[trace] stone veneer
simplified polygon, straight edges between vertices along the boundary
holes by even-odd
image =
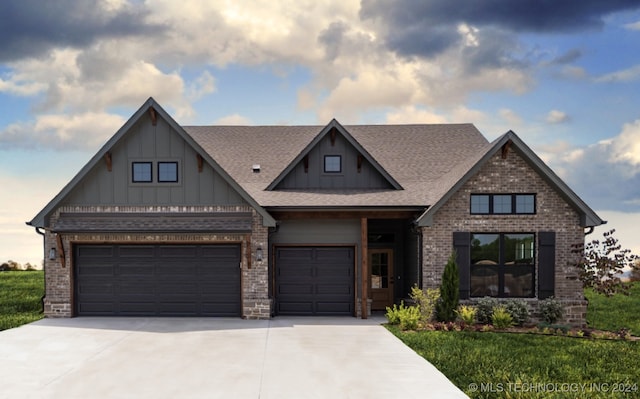
[[[268,261],[269,257],[268,236],[268,227],[263,226],[261,216],[251,208],[246,206],[204,207],[181,206],[161,207],[111,207],[107,206],[91,207],[62,207],[55,212],[51,219],[53,230],[61,212],[86,212],[90,213],[101,212],[107,213],[112,212],[166,212],[195,213],[251,212],[253,233],[249,234],[199,233],[78,233],[61,234],[61,239],[64,250],[64,265],[60,255],[54,260],[45,259],[45,269],[46,291],[44,301],[44,313],[46,317],[74,317],[74,295],[72,249],[73,243],[222,243],[240,243],[242,264],[242,317],[250,319],[265,319],[271,316],[271,302],[268,292]],[[57,236],[48,229],[45,234],[45,248],[57,248]],[[259,246],[263,251],[263,261],[259,262],[255,259],[256,250]],[[246,247],[250,239],[252,259],[249,266]]]
[[[521,232],[536,233],[543,231],[556,231],[555,296],[563,304],[565,313],[562,322],[574,325],[584,325],[586,321],[586,306],[581,283],[578,279],[577,267],[569,266],[572,260],[571,245],[584,242],[584,229],[580,226],[579,215],[519,154],[516,150],[510,150],[504,160],[500,151],[486,162],[476,174],[472,177],[436,212],[432,226],[422,228],[423,238],[423,288],[439,288],[444,267],[453,248],[452,233],[456,231],[478,233],[502,232],[515,233]],[[471,193],[536,193],[536,215],[470,215],[470,197]],[[537,313],[537,300],[528,298],[535,319]],[[538,246],[536,244],[536,279],[538,274],[537,253]]]

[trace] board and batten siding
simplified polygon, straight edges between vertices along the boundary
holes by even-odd
[[[106,161],[97,163],[94,167],[74,189],[66,200],[64,205],[247,205],[236,191],[205,161],[201,171],[198,170],[198,153],[166,122],[159,117],[155,127],[148,120],[143,119],[132,127],[130,131],[111,149],[112,170],[108,171]],[[154,183],[131,183],[131,164],[133,162],[153,162]],[[157,183],[157,161],[178,162],[178,183]]]
[[[276,190],[285,189],[343,189],[347,188],[356,189],[388,189],[392,188],[389,183],[366,159],[362,159],[360,171],[358,171],[358,152],[342,135],[337,134],[332,145],[330,135],[326,135],[308,154],[308,168],[306,172],[304,161],[299,162],[281,182],[277,185]],[[340,155],[342,159],[342,173],[324,173],[324,155]]]

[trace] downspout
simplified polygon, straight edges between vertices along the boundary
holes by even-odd
[[[586,236],[592,234],[595,228],[594,226],[589,226],[589,230],[583,234]]]
[[[46,276],[46,272],[44,271],[46,262],[47,255],[46,252],[46,243],[45,238],[46,240],[45,232],[40,230],[42,228],[38,227],[35,227],[35,232],[43,237],[43,246],[44,250],[43,263],[43,271],[45,274],[44,279],[43,277],[44,283],[44,290],[43,295],[41,298],[42,309],[42,313],[44,313],[45,308],[44,301],[46,296],[47,290]]]

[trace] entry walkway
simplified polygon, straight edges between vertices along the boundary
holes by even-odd
[[[371,319],[311,317],[304,318],[278,317],[271,320],[252,320],[204,318],[85,318],[47,319],[14,329],[0,332],[0,374],[2,381],[0,398],[247,398],[255,399],[312,398],[467,398],[442,373],[407,347],[380,325],[385,319],[377,316]]]

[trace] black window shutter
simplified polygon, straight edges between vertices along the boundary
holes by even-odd
[[[538,299],[544,299],[554,295],[555,279],[555,246],[556,236],[555,232],[538,232]]]
[[[470,295],[470,232],[453,232],[453,246],[456,253],[456,261],[459,272],[459,299],[468,299]]]

